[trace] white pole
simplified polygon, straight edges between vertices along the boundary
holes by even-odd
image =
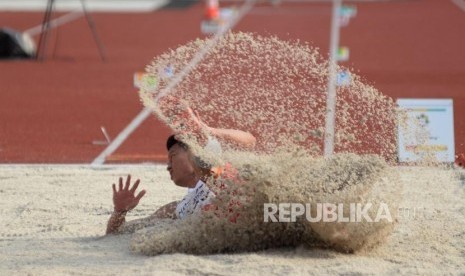
[[[220,31],[216,33],[214,37],[208,41],[205,47],[200,50],[186,66],[182,71],[175,75],[172,81],[157,95],[155,101],[167,94],[191,72],[195,67],[219,41],[222,37],[238,23],[253,7],[256,1],[257,0],[247,0],[241,7],[236,17],[226,24]],[[122,143],[141,125],[144,120],[148,118],[151,113],[151,109],[146,107],[131,121],[131,122],[123,131],[119,133],[115,139],[92,161],[91,165],[96,166],[103,165],[107,157],[117,150]]]
[[[341,5],[342,0],[333,0],[331,29],[330,44],[329,76],[328,85],[327,103],[326,112],[325,136],[324,143],[324,155],[329,156],[333,154],[334,150],[335,122],[336,96],[336,89],[337,67],[337,54],[339,42],[339,16]]]

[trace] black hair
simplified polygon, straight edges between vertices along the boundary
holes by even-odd
[[[183,148],[187,150],[189,148],[188,145],[181,141],[176,139],[175,136],[176,135],[172,135],[167,138],[166,146],[168,151],[176,144],[178,144]]]
[[[170,135],[167,140],[166,145],[168,151],[175,145],[177,144],[183,148],[183,149],[188,150],[189,148],[187,144],[175,138],[175,135]],[[197,156],[193,156],[193,160],[198,167],[205,169],[209,169],[213,166],[207,162],[206,162],[199,157]]]

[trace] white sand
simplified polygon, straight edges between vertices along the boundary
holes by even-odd
[[[249,253],[199,256],[178,254],[149,257],[132,254],[129,249],[130,235],[125,235],[102,238],[112,208],[111,195],[111,184],[117,181],[118,176],[130,173],[135,177],[142,179],[141,187],[148,191],[138,207],[129,215],[128,219],[146,216],[159,206],[182,197],[186,192],[170,182],[164,166],[122,166],[108,167],[102,171],[83,166],[44,166],[0,166],[0,275],[82,274],[86,275],[105,274],[208,274],[229,275],[238,273],[255,275],[272,274],[380,273],[453,274],[465,273],[465,188],[463,182],[449,178],[450,173],[436,168],[399,168],[404,183],[401,216],[394,232],[385,243],[374,251],[348,255],[328,250],[300,248],[288,248]]]

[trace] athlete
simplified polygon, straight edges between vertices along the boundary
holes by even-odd
[[[188,145],[180,140],[177,136],[171,135],[167,140],[166,146],[168,151],[168,162],[167,169],[170,174],[172,180],[177,186],[189,188],[187,195],[182,200],[172,202],[161,207],[148,217],[127,222],[125,219],[126,214],[137,206],[139,202],[146,192],[145,190],[135,193],[141,180],[137,179],[131,187],[131,176],[129,175],[123,184],[123,177],[120,177],[118,187],[113,183],[113,196],[114,210],[108,222],[106,234],[132,232],[136,230],[150,225],[158,219],[182,219],[196,212],[200,211],[202,207],[207,205],[214,196],[205,183],[207,178],[215,174],[218,176],[218,171],[210,165],[193,155]],[[229,129],[221,129],[211,128],[205,125],[198,117],[194,115],[194,121],[200,126],[207,129],[209,133],[215,137],[233,142],[246,148],[250,148],[254,146],[256,141],[254,136],[247,132]],[[193,115],[192,111],[189,107],[187,111]]]

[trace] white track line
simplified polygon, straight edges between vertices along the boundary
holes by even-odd
[[[452,2],[458,6],[461,10],[465,12],[465,1],[461,0],[451,0]]]
[[[72,12],[66,14],[58,18],[51,20],[49,29],[51,29],[70,22],[75,20],[83,16],[84,14],[81,8]],[[32,36],[40,34],[42,31],[42,24],[40,24],[25,31],[23,32]]]
[[[246,14],[251,10],[255,3],[255,0],[247,0],[241,7],[237,16],[211,39],[207,43],[206,47],[205,47],[199,51],[182,71],[175,75],[171,82],[157,95],[156,100],[170,92],[173,88],[187,76],[212,48],[218,43],[219,39],[225,35],[227,31],[233,28],[242,18]],[[134,130],[138,128],[141,123],[151,114],[151,110],[145,107],[119,135],[116,138],[91,164],[93,166],[98,166],[103,164],[108,156],[112,154],[129,136]]]
[[[99,166],[104,163],[106,158],[114,152],[132,133],[151,113],[151,110],[148,108],[144,108],[130,123],[127,127],[123,129],[123,131],[119,133],[117,137],[103,150],[97,158],[95,158],[91,164],[93,166]]]

